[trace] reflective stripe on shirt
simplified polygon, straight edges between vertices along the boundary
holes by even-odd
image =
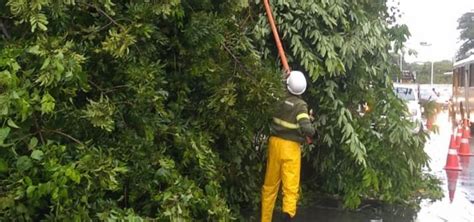
[[[298,129],[299,127],[299,125],[298,124],[294,124],[283,120],[275,117],[273,117],[273,122],[285,128],[292,129]]]
[[[302,119],[307,118],[305,119],[310,119],[309,115],[306,113],[301,113],[299,114],[298,114],[296,118],[298,122],[301,118]]]

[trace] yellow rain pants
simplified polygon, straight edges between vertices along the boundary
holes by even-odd
[[[261,222],[271,222],[272,218],[275,201],[279,190],[280,182],[283,181],[283,212],[289,214],[292,218],[296,213],[296,206],[298,198],[299,190],[301,155],[300,143],[272,136],[269,140],[266,171],[264,184],[262,188],[262,201]]]

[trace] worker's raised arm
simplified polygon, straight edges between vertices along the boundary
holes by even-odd
[[[296,117],[300,130],[300,131],[304,136],[308,136],[311,137],[315,134],[315,130],[311,123],[310,116],[309,116],[306,104],[299,106],[297,117]]]

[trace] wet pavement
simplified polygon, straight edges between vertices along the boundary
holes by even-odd
[[[442,200],[431,203],[426,201],[422,203],[421,208],[415,221],[424,222],[443,222],[447,221],[451,222],[474,222],[474,156],[460,156],[459,163],[463,169],[460,171],[447,171],[442,168],[445,168],[451,132],[451,125],[448,121],[447,114],[443,113],[439,116],[437,123],[440,130],[439,134],[432,134],[430,141],[425,145],[425,150],[431,158],[430,164],[431,170],[429,171],[443,181],[443,189],[445,196]],[[471,152],[474,152],[474,139],[470,139]]]
[[[442,168],[445,168],[451,133],[451,123],[448,122],[448,115],[441,112],[436,123],[439,127],[439,134],[431,134],[430,140],[425,146],[425,150],[429,155],[431,159],[430,164],[430,169],[425,169],[441,180],[444,194],[444,198],[436,202],[424,201],[420,204],[421,208],[418,212],[411,210],[387,211],[393,213],[387,213],[373,212],[365,210],[361,211],[350,211],[333,208],[309,207],[298,210],[296,221],[313,221],[336,222],[403,222],[407,221],[420,222],[474,222],[474,156],[462,156],[459,163],[463,169],[462,171],[447,171]],[[474,152],[474,137],[470,142],[471,151]],[[279,221],[278,215],[276,215],[275,221]]]

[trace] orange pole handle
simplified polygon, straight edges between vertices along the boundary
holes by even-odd
[[[285,73],[287,74],[286,76],[287,78],[291,70],[288,64],[287,58],[281,42],[273,16],[269,2],[269,0],[264,0],[264,3],[269,23],[275,40],[279,55],[281,59],[281,62],[284,68]]]

